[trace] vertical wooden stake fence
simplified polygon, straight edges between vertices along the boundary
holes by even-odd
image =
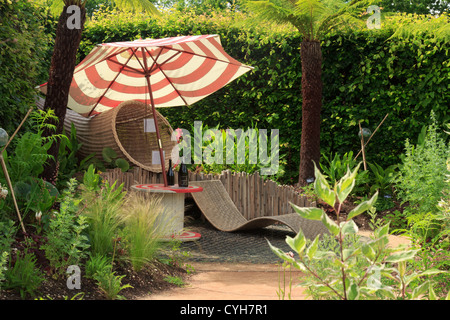
[[[265,180],[257,173],[252,174],[242,173],[232,173],[229,171],[224,171],[220,174],[189,173],[190,183],[195,185],[195,181],[210,180],[220,180],[229,194],[231,198],[244,217],[248,220],[264,216],[276,216],[295,212],[289,203],[290,202],[303,207],[316,207],[315,202],[310,201],[307,197],[296,191],[294,187],[285,185],[281,186],[270,180]],[[128,172],[123,172],[119,169],[111,169],[101,174],[103,179],[112,182],[117,181],[119,184],[124,183],[124,188],[128,191],[133,184],[157,183],[164,184],[162,174],[147,171],[139,167],[135,167]],[[177,175],[175,175],[175,183],[177,183]]]

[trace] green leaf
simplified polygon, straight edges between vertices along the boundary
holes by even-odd
[[[374,234],[376,238],[380,238],[389,234],[389,223],[388,223],[385,225],[380,227],[374,231]]]
[[[437,297],[432,285],[431,281],[429,284],[429,300],[437,300]]]
[[[274,246],[267,240],[268,243],[270,248],[274,254],[275,253],[281,259],[293,264],[294,262],[295,264],[295,259],[292,257],[286,254],[285,252],[278,248]]]
[[[338,234],[339,234],[340,230],[339,226],[331,219],[329,218],[327,214],[324,213],[321,220],[322,220],[322,222],[329,231],[335,236]]]
[[[361,249],[359,246],[358,248],[344,249],[343,252],[343,257],[344,261],[345,261],[350,257],[357,255],[359,255],[361,251]]]
[[[407,250],[409,251],[404,251],[392,254],[386,260],[386,262],[397,263],[401,261],[409,260],[413,259],[419,250]]]
[[[348,169],[346,174],[341,178],[336,187],[337,196],[340,202],[343,203],[352,190],[355,184],[355,180],[357,175],[357,171],[358,171],[361,164],[360,162],[353,171],[352,173],[348,167]]]
[[[377,191],[370,200],[364,201],[352,210],[350,212],[348,215],[347,220],[349,220],[366,211],[372,208],[375,204],[377,200],[378,196],[378,191]]]
[[[358,300],[359,296],[359,288],[354,282],[353,285],[352,283],[348,289],[347,294],[349,300]]]
[[[324,215],[324,211],[322,209],[313,207],[300,207],[292,203],[290,203],[294,210],[296,212],[302,217],[309,220],[314,220],[321,221],[322,219],[322,215]]]
[[[113,149],[109,147],[106,147],[102,149],[102,155],[105,162],[112,163],[113,161],[113,159],[117,158],[117,154]]]
[[[429,281],[427,281],[422,284],[414,289],[411,295],[411,299],[416,299],[421,295],[425,294],[429,288],[430,284]]]
[[[355,234],[358,232],[358,228],[356,224],[353,220],[352,220],[345,222],[341,223],[341,230],[344,235],[349,234]]]
[[[317,251],[318,247],[318,246],[320,235],[317,235],[312,244],[307,248],[306,253],[310,260],[312,260]]]
[[[129,170],[130,166],[128,162],[125,159],[121,158],[117,158],[115,162],[116,166],[121,169],[122,172],[125,172]]]
[[[334,191],[330,189],[329,185],[325,178],[320,172],[317,167],[315,163],[314,162],[315,179],[316,177],[314,184],[314,190],[317,196],[320,198],[332,207],[334,207],[336,199],[336,195]]]
[[[302,231],[300,230],[296,236],[294,238],[287,236],[285,241],[291,248],[301,256],[304,249],[305,249],[306,245],[306,239]]]
[[[367,244],[363,244],[362,248],[362,252],[365,257],[370,261],[372,262],[374,261],[376,257],[376,253],[374,249],[373,249],[371,245]]]
[[[405,283],[407,285],[416,279],[421,277],[424,276],[436,275],[437,274],[443,273],[447,272],[442,270],[436,269],[428,269],[421,273],[414,273],[407,277],[406,276]],[[406,261],[405,264],[406,266]]]

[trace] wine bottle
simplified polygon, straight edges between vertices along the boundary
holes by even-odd
[[[187,167],[185,163],[183,162],[182,161],[179,172],[179,176],[178,183],[179,187],[188,187],[188,180],[189,180]]]
[[[167,178],[168,186],[173,186],[175,183],[175,177],[174,172],[172,166],[172,161],[173,160],[169,159],[169,167],[167,171]]]

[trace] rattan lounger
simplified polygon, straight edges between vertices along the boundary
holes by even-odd
[[[206,180],[204,181],[195,181],[189,182],[193,185],[200,186],[204,189],[200,192],[191,194],[197,205],[207,220],[216,228],[222,231],[229,232],[253,229],[262,228],[277,223],[281,223],[289,227],[296,233],[301,229],[305,236],[310,239],[314,239],[318,234],[329,233],[320,221],[314,221],[305,219],[296,213],[287,214],[278,216],[268,216],[260,217],[249,220],[246,219],[237,208],[220,180]]]

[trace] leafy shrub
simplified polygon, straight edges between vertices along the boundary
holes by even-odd
[[[6,266],[8,261],[9,253],[6,251],[2,251],[0,257],[0,293],[3,286],[3,282],[5,281],[5,271],[7,270]]]
[[[0,102],[0,127],[11,133],[15,130],[25,115],[30,106],[34,105],[36,92],[34,87],[46,81],[50,64],[52,39],[54,34],[54,30],[50,31],[53,21],[46,7],[39,6],[32,2],[24,0],[16,0],[10,1],[0,0],[0,19],[2,23],[0,27],[1,40],[0,47],[0,63],[2,70],[0,77],[0,94],[2,98]]]
[[[439,134],[437,123],[432,113],[431,118],[433,122],[428,128],[424,143],[415,146],[411,144],[408,139],[405,144],[405,156],[400,167],[400,173],[396,181],[396,188],[398,192],[398,196],[405,202],[409,202],[411,210],[417,211],[422,213],[438,211],[436,206],[440,199],[445,186],[445,175],[447,170],[446,165],[447,160],[450,156],[450,149]]]
[[[56,271],[56,275],[60,275],[65,272],[66,268],[70,265],[75,265],[79,264],[81,260],[87,257],[87,248],[89,248],[88,239],[83,233],[88,227],[86,216],[78,215],[78,206],[80,201],[73,197],[76,185],[75,179],[71,179],[68,185],[68,189],[64,191],[59,211],[54,211],[53,216],[50,221],[48,230],[46,232],[47,242],[41,247],[45,252],[45,256],[50,262],[51,267]]]
[[[450,157],[450,149],[448,145],[440,135],[438,126],[433,113],[431,115],[432,122],[428,127],[422,144],[412,145],[408,139],[405,144],[405,154],[396,182],[396,189],[400,198],[403,202],[408,202],[408,207],[405,211],[406,217],[413,230],[414,234],[425,240],[435,237],[442,230],[442,223],[436,216],[439,212],[437,205],[443,196],[443,191],[448,188],[445,175],[447,171],[447,162]]]
[[[5,221],[0,221],[0,252],[5,252],[3,251],[9,252],[11,247],[11,245],[14,241],[14,238],[16,229],[13,221],[8,219],[3,220]]]
[[[54,135],[46,138],[42,136],[45,129],[51,130],[55,130],[55,126],[47,122],[49,119],[54,120],[59,120],[55,116],[53,110],[44,111],[40,110],[36,110],[31,113],[30,117],[33,128],[33,130],[27,132],[17,139],[15,144],[14,151],[9,155],[5,150],[4,157],[8,170],[11,179],[14,183],[14,190],[17,195],[17,199],[19,204],[19,208],[26,213],[30,210],[45,212],[49,210],[55,202],[59,194],[58,190],[51,184],[39,178],[39,175],[43,172],[45,163],[53,157],[47,153],[55,138],[63,138],[63,135]],[[8,199],[4,206],[6,211],[13,212],[12,199]],[[6,181],[2,170],[0,173],[0,182]]]
[[[331,235],[337,239],[338,250],[323,249],[320,245],[320,234],[309,244],[301,230],[294,238],[287,237],[286,242],[298,255],[298,260],[268,243],[273,252],[280,258],[304,272],[307,276],[302,285],[306,287],[308,292],[316,298],[353,300],[362,299],[416,299],[425,294],[429,299],[437,299],[431,280],[426,281],[413,289],[410,294],[407,290],[411,284],[419,278],[441,273],[442,271],[434,269],[429,269],[422,272],[416,272],[407,269],[407,261],[413,259],[419,250],[401,247],[395,248],[388,247],[389,223],[375,230],[373,238],[367,241],[352,241],[346,243],[345,239],[356,234],[358,230],[353,218],[373,207],[377,199],[377,193],[369,200],[362,202],[349,213],[346,220],[342,221],[340,214],[341,205],[349,195],[355,185],[356,177],[360,164],[352,171],[348,170],[346,174],[330,188],[329,183],[316,167],[314,187],[317,196],[334,208],[337,218],[337,222],[333,221],[321,208],[304,208],[291,204],[295,211],[305,219],[322,221]],[[386,285],[386,280],[395,282],[397,286]]]
[[[44,280],[44,276],[36,264],[36,258],[34,254],[30,253],[26,251],[22,254],[18,253],[13,263],[10,259],[10,264],[5,274],[5,280],[4,289],[12,289],[19,292],[22,298],[25,299],[28,294],[34,297]]]
[[[104,294],[106,298],[111,300],[118,299],[124,299],[124,297],[119,294],[121,290],[128,288],[132,288],[132,286],[128,284],[122,285],[122,281],[125,275],[117,275],[110,270],[103,270],[94,275],[94,277],[97,282],[100,289]]]
[[[91,255],[89,259],[86,261],[85,270],[87,279],[88,278],[95,279],[96,274],[100,274],[110,270],[111,266],[111,261],[109,257],[100,255]]]

